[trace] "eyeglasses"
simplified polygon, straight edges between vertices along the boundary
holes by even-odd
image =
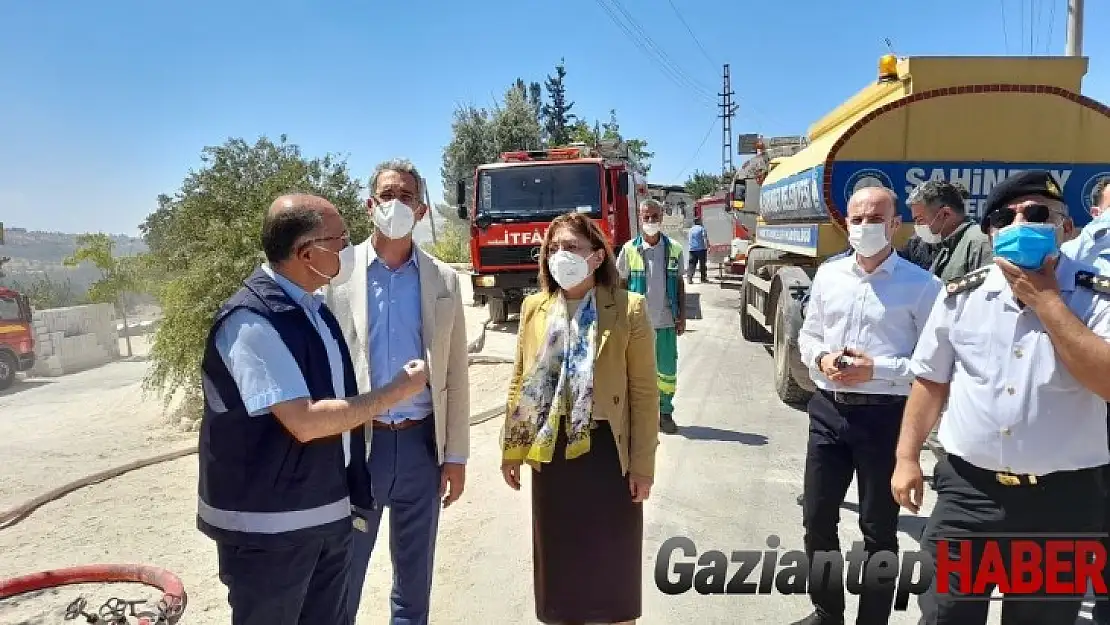
[[[349,233],[343,233],[342,235],[326,237],[320,237],[308,240],[302,243],[298,248],[302,250],[309,246],[331,241],[341,241],[346,246],[350,244],[350,237]]]
[[[1020,212],[1026,222],[1035,223],[1046,223],[1054,215],[1063,217],[1062,213],[1042,204],[1028,204],[1020,207],[1020,211],[1010,207],[1004,207],[993,212],[987,217],[989,226],[999,229],[1009,226],[1015,221],[1016,215]]]

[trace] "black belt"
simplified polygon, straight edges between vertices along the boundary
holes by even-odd
[[[948,459],[956,472],[976,481],[992,481],[1005,487],[1026,487],[1045,486],[1075,478],[1091,471],[1097,471],[1097,468],[1058,471],[1042,475],[1025,474],[1008,472],[997,472],[979,467],[958,456],[949,454]]]
[[[823,389],[818,389],[822,394],[835,404],[863,406],[893,405],[905,402],[907,398],[903,395],[858,393],[834,391],[830,391]]]

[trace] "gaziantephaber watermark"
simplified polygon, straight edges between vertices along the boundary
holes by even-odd
[[[985,590],[995,587],[1009,599],[1048,600],[1083,597],[1090,584],[1099,596],[1108,592],[1101,574],[1107,563],[1107,552],[1099,535],[1012,535],[958,534],[938,539],[936,561],[926,551],[878,552],[869,557],[862,542],[854,542],[849,552],[816,552],[811,560],[802,550],[779,550],[781,539],[773,534],[765,541],[769,550],[699,551],[690,537],[671,537],[661,545],[656,557],[655,580],[659,591],[673,596],[694,590],[700,594],[805,594],[812,586],[824,589],[839,588],[855,594],[894,587],[894,610],[906,611],[910,596],[923,594],[936,576],[938,592],[982,601]],[[972,537],[985,547],[977,561],[972,558]],[[950,584],[954,574],[957,587]]]

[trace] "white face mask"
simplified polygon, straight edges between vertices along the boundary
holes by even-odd
[[[648,223],[646,222],[641,225],[643,234],[648,237],[653,237],[660,232],[660,225],[657,223]]]
[[[914,227],[915,234],[926,244],[937,244],[941,242],[943,238],[940,234],[934,233],[928,225],[920,224],[915,224]]]
[[[565,290],[578,286],[589,277],[590,271],[588,261],[579,255],[566,251],[559,251],[549,256],[547,262],[549,270],[557,283]]]
[[[374,205],[372,213],[373,222],[380,233],[390,239],[400,239],[410,235],[415,225],[414,210],[396,198]]]
[[[886,229],[888,224],[849,224],[849,242],[853,249],[864,258],[869,258],[877,255],[889,245]]]
[[[348,245],[339,252],[335,252],[321,246],[317,245],[317,248],[331,253],[336,255],[339,262],[337,273],[333,276],[329,277],[310,265],[309,268],[318,275],[329,280],[329,284],[333,286],[339,285],[345,283],[351,278],[354,268],[354,246]]]

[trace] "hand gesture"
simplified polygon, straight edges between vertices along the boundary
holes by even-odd
[[[397,384],[406,399],[420,393],[428,385],[428,380],[425,362],[421,359],[412,360],[405,364],[401,371],[395,376],[393,382]]]
[[[836,363],[839,359],[845,355],[845,351],[838,351],[829,353],[822,357],[819,363],[819,368],[822,374],[827,378],[831,380],[833,376],[839,373]]]
[[[676,336],[680,336],[685,333],[686,325],[686,321],[683,317],[682,319],[677,319],[675,323],[675,328]]]
[[[923,490],[924,479],[919,461],[898,459],[891,481],[891,491],[895,500],[900,506],[909,510],[914,514],[918,513],[923,502]]]
[[[1043,304],[1051,299],[1059,296],[1059,287],[1055,273],[1057,262],[1057,257],[1049,257],[1039,270],[1029,270],[1021,268],[1002,258],[994,258],[995,263],[1000,269],[1009,284],[1015,298],[1035,311]]]
[[[827,377],[834,382],[847,386],[851,386],[866,382],[873,378],[874,368],[874,362],[872,358],[861,352],[848,348],[842,352],[844,357],[851,359],[849,365],[839,369]]]

